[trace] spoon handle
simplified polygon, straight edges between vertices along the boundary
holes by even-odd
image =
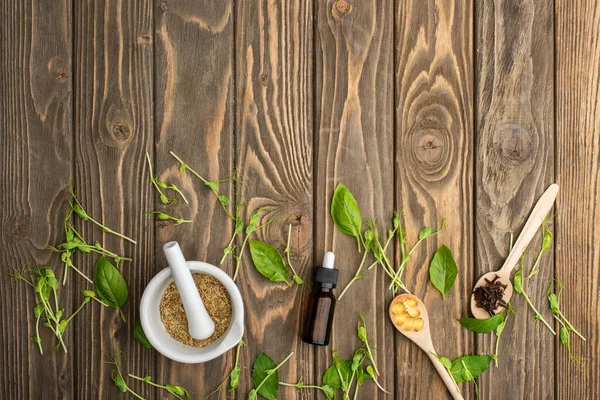
[[[558,193],[559,188],[557,184],[551,184],[540,198],[530,215],[524,227],[516,241],[510,253],[500,271],[504,271],[509,275],[511,273],[527,246],[533,238],[541,225],[546,216],[551,210]]]
[[[427,352],[430,359],[454,400],[464,400],[456,384],[446,369],[433,353],[436,352]]]

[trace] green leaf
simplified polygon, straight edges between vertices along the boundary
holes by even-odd
[[[298,285],[302,285],[304,282],[301,277],[297,275],[293,275],[293,279],[296,284]]]
[[[430,264],[429,271],[430,280],[434,287],[440,291],[442,295],[442,298],[445,298],[445,294],[451,289],[455,282],[458,272],[458,268],[451,251],[446,245],[442,245],[435,254]]]
[[[40,317],[44,310],[44,305],[40,303],[38,303],[34,308],[34,315],[36,319]]]
[[[186,389],[180,386],[167,383],[164,388],[170,393],[181,399],[185,398],[188,399],[190,398],[189,394]],[[184,396],[186,397],[181,397]]]
[[[252,375],[255,388],[261,385],[257,393],[269,400],[275,400],[277,399],[279,384],[278,372],[274,371],[270,374],[266,371],[273,370],[277,366],[270,357],[262,351],[258,355],[253,367]],[[248,398],[252,398],[250,394]],[[261,384],[264,379],[265,382]]]
[[[226,195],[220,194],[217,196],[219,201],[223,206],[227,206],[230,204],[230,200],[229,199]]]
[[[344,234],[360,238],[362,227],[362,219],[360,210],[354,197],[347,187],[341,183],[339,183],[334,192],[331,205],[331,217],[336,227]]]
[[[488,355],[469,355],[454,360],[450,369],[450,372],[457,383],[473,380],[480,376],[489,366],[490,362],[492,361],[492,357]]]
[[[469,318],[462,318],[458,320],[461,325],[471,331],[479,333],[487,333],[496,330],[498,326],[502,324],[504,320],[504,313],[499,313],[491,317],[485,319]]]
[[[146,336],[143,330],[140,319],[139,315],[137,315],[136,318],[136,322],[134,326],[133,333],[134,339],[142,345],[143,347],[148,348],[152,348],[152,346]]]
[[[82,289],[81,291],[82,293],[85,297],[94,298],[96,297],[96,293],[92,290],[90,290]]]
[[[327,399],[331,399],[330,400],[335,398],[335,389],[327,385],[322,385],[321,388]]]
[[[96,262],[94,272],[94,283],[101,301],[102,300],[110,306],[119,309],[124,322],[125,318],[121,308],[127,301],[128,297],[128,287],[126,281],[117,268],[112,265],[105,257],[101,256]]]
[[[340,372],[343,379],[344,383],[348,383],[352,373],[352,360],[345,360],[340,362],[339,367],[339,374],[335,364],[330,366],[326,371],[323,376],[322,381],[323,386],[328,386],[334,389],[339,389],[343,388],[343,383],[340,377]]]
[[[243,231],[244,225],[244,224],[241,218],[238,217],[236,220],[235,227],[234,235],[238,235],[239,234]]]
[[[123,378],[119,375],[113,372],[112,379],[115,385],[121,392],[125,393],[129,390]]]
[[[433,234],[433,232],[432,228],[426,227],[425,227],[421,229],[418,235],[418,239],[420,240],[424,240],[425,239]]]
[[[268,244],[257,240],[252,240],[250,243],[250,251],[253,262],[257,270],[266,278],[274,282],[285,282],[289,286],[290,284],[287,280],[288,270],[280,253],[274,248]]]
[[[217,192],[219,187],[219,182],[217,181],[208,181],[203,184],[212,190],[212,191]]]
[[[513,284],[514,290],[518,293],[523,294],[524,289],[523,288],[523,283],[522,279],[523,269],[519,269],[515,274],[513,278]]]
[[[239,380],[241,372],[241,367],[237,364],[232,370],[230,374],[230,378],[229,383],[230,388],[229,390],[231,391],[237,388],[239,383]]]

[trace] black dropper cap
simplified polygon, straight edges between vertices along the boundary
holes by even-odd
[[[314,278],[315,285],[326,288],[335,288],[337,283],[338,277],[338,270],[333,268],[334,258],[334,254],[330,252],[325,255],[323,262],[324,265],[315,267]]]

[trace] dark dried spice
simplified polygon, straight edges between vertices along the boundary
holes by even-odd
[[[495,315],[495,310],[499,307],[507,308],[507,303],[503,300],[504,292],[507,286],[500,281],[498,274],[491,281],[486,278],[486,284],[478,287],[473,292],[475,301],[477,307],[486,310],[491,316]]]

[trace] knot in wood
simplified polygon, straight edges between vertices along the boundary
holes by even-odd
[[[289,226],[292,226],[291,230],[290,245],[291,248],[296,250],[302,251],[306,249],[311,245],[312,229],[312,222],[309,217],[301,212],[296,212],[288,215],[285,219],[285,223],[283,227],[282,237],[287,241]],[[292,250],[292,255],[294,251]]]
[[[350,3],[346,0],[338,0],[334,2],[332,9],[332,13],[333,17],[339,20],[343,19],[351,10],[352,7]]]
[[[259,78],[261,85],[266,86],[267,86],[268,82],[268,77],[267,73],[262,73]]]
[[[26,216],[16,216],[11,219],[9,224],[10,228],[10,235],[14,238],[20,240],[25,238],[29,236],[30,232],[30,218]]]
[[[129,117],[125,110],[119,106],[113,105],[109,107],[106,118],[106,131],[109,135],[103,135],[102,140],[105,144],[111,147],[119,147],[125,144],[131,140],[133,136],[133,128]]]
[[[435,181],[443,179],[449,168],[453,155],[453,142],[451,133],[445,123],[434,117],[430,117],[421,119],[413,125],[408,134],[409,150],[407,167],[417,171],[420,176],[430,181]]]
[[[153,38],[151,33],[147,33],[140,35],[138,38],[138,43],[141,44],[152,44]]]
[[[65,64],[61,58],[57,57],[53,57],[48,64],[48,69],[51,77],[59,83],[62,84],[66,84],[68,81],[68,75],[67,68]]]
[[[534,143],[532,131],[516,123],[500,123],[496,130],[497,141],[499,148],[500,160],[503,165],[508,165],[513,166],[521,164],[532,157]]]

